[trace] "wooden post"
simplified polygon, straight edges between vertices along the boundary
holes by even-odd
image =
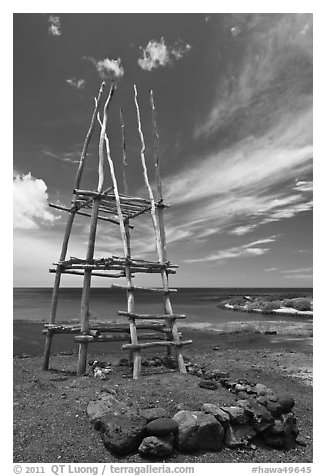
[[[122,148],[123,168],[123,174],[124,194],[128,196],[128,192],[127,173],[126,175],[127,170],[126,151],[126,145],[125,134],[124,130],[125,128],[122,109],[120,109],[120,122],[121,126],[122,142]]]
[[[81,304],[81,333],[86,335],[89,331],[89,312],[90,290],[92,270],[90,269],[85,269]],[[98,211],[100,199],[96,198],[93,201],[92,213],[87,251],[86,258],[87,261],[93,259],[94,253],[97,224]],[[88,343],[84,342],[79,344],[79,352],[77,368],[77,375],[80,376],[84,374],[86,370],[87,360],[87,353]]]
[[[127,293],[128,303],[128,311],[134,312],[134,299],[133,286],[129,261],[130,257],[130,244],[129,221],[127,227],[122,214],[119,192],[115,172],[114,165],[111,157],[109,140],[106,132],[104,137],[106,146],[107,157],[110,169],[116,203],[118,217],[119,219],[121,236],[122,240],[124,255],[127,261],[125,268],[126,272],[126,278],[128,289]],[[133,355],[134,366],[133,373],[133,378],[136,379],[140,376],[141,366],[141,355],[139,350],[136,350]],[[130,336],[132,344],[138,344],[136,328],[134,319],[129,319],[130,329]],[[102,128],[103,130],[103,124],[106,119],[107,113],[107,101],[104,107]],[[98,118],[99,122],[101,122],[99,116]]]
[[[89,145],[95,126],[95,122],[98,110],[105,85],[105,81],[101,85],[98,95],[95,101],[95,106],[90,124],[84,143],[75,180],[75,189],[79,188]],[[57,309],[58,297],[61,278],[61,270],[60,265],[57,268],[53,289],[49,321],[52,325],[55,322]],[[76,211],[74,208],[70,213],[68,218],[64,237],[59,260],[62,261],[65,259],[72,227],[74,220]],[[53,335],[49,331],[45,341],[43,361],[43,370],[47,370],[49,365],[49,360],[51,349]]]
[[[159,160],[159,137],[157,128],[156,113],[152,89],[150,91],[150,100],[152,112],[153,137],[154,139],[154,155],[156,172],[156,176],[158,199],[157,213],[159,228],[158,232],[160,236],[159,242],[161,247],[161,254],[159,254],[159,259],[162,263],[167,261],[166,238],[164,224],[164,210],[162,186],[160,173]],[[172,306],[169,295],[169,291],[168,274],[166,269],[162,269],[161,272],[162,283],[165,291],[163,298],[164,307],[166,314],[173,314]],[[166,328],[171,329],[170,335],[166,334],[168,339],[172,337],[175,342],[180,342],[180,338],[177,329],[176,320],[166,319]],[[180,347],[175,346],[179,368],[181,373],[186,373],[186,369]],[[167,347],[168,356],[171,352],[171,347]]]
[[[99,160],[98,175],[99,175],[97,191],[102,194],[104,183],[104,141],[106,137],[107,113],[108,107],[112,99],[115,88],[114,82],[112,82],[110,90],[104,108],[105,113],[101,125],[101,130],[99,144]],[[90,292],[92,269],[85,269],[81,305],[81,333],[86,335],[89,331],[89,310]],[[93,259],[94,253],[97,224],[99,208],[101,199],[96,197],[93,200],[92,212],[90,224],[90,229],[88,245],[86,257],[87,262]],[[79,344],[79,352],[77,368],[77,375],[80,376],[84,374],[86,370],[88,343],[84,342]],[[96,99],[95,102],[97,109],[97,115],[99,120],[98,110],[99,104]]]
[[[126,151],[125,126],[123,116],[123,112],[120,108],[120,122],[121,128],[122,150],[123,176],[124,194],[128,196],[127,168]],[[134,354],[134,351],[129,351],[129,365],[134,364],[134,378],[138,378],[141,372],[141,363],[140,352]],[[128,252],[128,258],[132,257],[131,256],[130,229],[129,218],[124,221],[125,228]],[[127,304],[128,312],[134,312],[134,305],[135,301],[134,296],[134,290],[127,290]],[[134,318],[129,320],[130,334],[130,343],[137,342],[137,335],[135,322]],[[132,283],[131,267],[130,263],[126,263],[125,271],[126,275],[127,284],[129,287]],[[139,354],[138,356],[135,354]]]

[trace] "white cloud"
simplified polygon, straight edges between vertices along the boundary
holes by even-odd
[[[230,69],[226,74],[221,76],[217,85],[216,99],[206,121],[201,119],[196,129],[197,134],[211,134],[222,126],[239,112],[250,105],[252,100],[272,86],[279,82],[286,69],[301,55],[300,67],[307,67],[308,61],[312,62],[312,14],[285,14],[280,16],[259,14],[246,15],[242,14],[230,15],[230,33],[235,38],[243,32],[245,36],[245,48],[241,65]],[[293,91],[297,84],[304,80],[304,74],[292,75],[290,87]],[[290,93],[287,97],[295,97],[296,107],[300,107],[307,99],[307,95],[294,95]],[[285,90],[283,95],[285,103],[286,92]]]
[[[310,274],[294,274],[284,275],[283,277],[287,279],[312,279],[313,277],[312,273]]]
[[[41,157],[48,157],[52,159],[58,160],[66,163],[75,164],[80,162],[80,151],[82,146],[77,149],[70,152],[55,152],[48,148],[43,148],[41,151]],[[91,154],[86,154],[89,155]]]
[[[167,202],[179,207],[179,226],[183,224],[180,217],[193,228],[193,235],[205,228],[205,224],[218,230],[229,228],[229,233],[240,236],[250,232],[262,224],[293,217],[297,214],[311,209],[312,205],[309,193],[293,188],[293,181],[311,171],[312,167],[312,135],[311,126],[312,112],[310,110],[298,117],[285,117],[280,120],[260,137],[250,137],[234,143],[230,147],[193,158],[179,171],[164,180],[166,191],[165,196]]]
[[[299,191],[302,192],[312,192],[313,190],[313,182],[311,181],[297,181],[295,186],[294,189]]]
[[[250,224],[252,225],[245,225],[239,226],[230,231],[231,234],[234,234],[240,236],[248,233],[252,231],[257,226],[254,224]]]
[[[104,80],[111,79],[118,79],[123,77],[124,73],[124,69],[122,65],[122,61],[121,58],[113,59],[105,58],[100,60],[96,60],[95,58],[86,56],[83,58],[92,62],[95,66],[98,72],[100,77]]]
[[[71,86],[79,90],[80,89],[84,89],[86,84],[86,81],[84,79],[80,79],[78,80],[75,78],[70,78],[72,79],[67,79],[66,82]]]
[[[293,274],[302,273],[306,273],[314,271],[312,267],[302,267],[304,268],[300,268],[287,270],[282,271],[282,273]]]
[[[264,271],[267,272],[273,272],[278,270],[279,269],[275,267],[271,267],[269,268],[265,268]]]
[[[184,43],[180,41],[175,42],[172,46],[168,47],[165,43],[163,36],[159,42],[153,39],[149,42],[145,48],[140,48],[142,51],[142,58],[138,58],[138,64],[143,70],[150,71],[159,67],[163,67],[173,63],[173,59],[178,60],[182,58],[186,52],[190,50],[191,46],[188,44],[184,45]]]
[[[202,262],[207,262],[223,260],[240,257],[252,257],[259,256],[265,254],[269,251],[269,248],[257,248],[257,246],[268,243],[273,243],[278,236],[274,235],[267,238],[258,240],[251,242],[235,247],[231,247],[226,249],[220,250],[216,253],[211,254],[201,258],[189,259],[183,261],[189,263]]]
[[[49,25],[48,32],[50,36],[61,36],[61,21],[59,16],[50,15],[48,19]]]
[[[52,224],[56,218],[46,209],[48,208],[47,201],[48,197],[47,192],[47,187],[45,183],[42,179],[37,179],[28,174],[14,177],[13,188],[13,218],[14,228],[19,229],[37,229],[41,223],[48,224]]]

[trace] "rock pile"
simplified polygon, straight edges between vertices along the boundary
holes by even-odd
[[[222,385],[237,395],[237,401],[231,406],[220,406],[210,403],[203,403],[198,411],[191,411],[182,409],[172,416],[167,410],[161,407],[142,409],[130,399],[120,397],[112,390],[102,394],[98,399],[88,404],[87,413],[96,430],[100,432],[105,447],[113,453],[122,456],[137,451],[143,456],[160,458],[168,456],[175,452],[219,451],[225,446],[231,448],[246,446],[253,447],[252,442],[261,442],[272,447],[288,449],[294,447],[299,432],[293,412],[294,401],[291,395],[275,395],[271,389],[259,383],[253,384],[243,381],[231,382],[225,372],[210,371],[210,378],[203,378],[200,383],[205,382],[215,383],[217,387]],[[210,391],[215,389],[203,386]],[[207,377],[204,371],[201,376]]]

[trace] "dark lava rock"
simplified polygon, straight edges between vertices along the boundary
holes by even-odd
[[[221,423],[224,429],[229,425],[230,419],[230,415],[224,411],[218,406],[213,404],[208,403],[204,403],[201,408],[201,410],[205,413],[213,415],[219,423]]]
[[[256,400],[258,403],[263,405],[266,406],[269,400],[267,396],[260,396],[256,398]]]
[[[161,407],[153,407],[155,408],[142,409],[140,412],[140,416],[141,416],[146,419],[147,423],[160,418],[165,418],[169,417],[167,410]]]
[[[219,450],[222,448],[224,437],[224,430],[221,424],[211,415],[198,411],[193,412],[189,411],[180,411],[172,418],[177,422],[179,427],[178,436],[178,443],[177,443],[179,450],[184,451],[210,450],[214,451]]]
[[[98,399],[90,401],[87,407],[87,413],[91,422],[95,423],[99,420],[106,415],[119,416],[135,416],[139,414],[139,410],[137,406],[130,400],[125,398],[123,400],[121,397],[114,394],[106,393],[102,392]]]
[[[236,425],[230,424],[226,430],[225,439],[225,446],[232,448],[248,445],[248,444],[256,434],[256,432],[251,425],[247,424],[241,425]]]
[[[274,418],[278,418],[283,412],[283,409],[279,402],[276,402],[268,401],[266,405],[267,410],[269,411]]]
[[[286,413],[290,411],[293,407],[295,403],[293,398],[291,395],[287,394],[283,394],[277,396],[278,403],[280,404],[283,410],[283,413]]]
[[[176,433],[178,430],[178,425],[176,421],[171,418],[160,418],[154,420],[147,424],[146,430],[149,435],[158,436],[165,435],[173,433]]]
[[[228,372],[217,370],[219,369],[217,369],[212,370],[212,371],[216,380],[224,379],[228,379],[230,375]]]
[[[151,436],[144,438],[141,444],[138,449],[139,452],[144,455],[150,457],[162,457],[170,455],[173,451],[174,435],[170,435],[168,436],[163,436],[159,437],[155,436]]]
[[[258,396],[267,395],[273,394],[273,391],[269,388],[262,384],[258,383],[253,387],[252,391],[258,395]]]
[[[100,419],[100,429],[102,440],[106,448],[116,455],[121,455],[121,456],[129,454],[135,451],[139,446],[146,434],[146,420],[139,416],[126,416],[118,415],[120,416],[107,415]]]
[[[266,407],[258,403],[253,399],[248,399],[246,400],[240,400],[236,403],[245,410],[245,412],[249,415],[251,423],[255,430],[259,432],[263,431],[274,423],[274,419]]]
[[[218,387],[218,383],[216,381],[210,380],[201,380],[198,385],[199,385],[199,387],[208,389],[212,390],[216,390]]]
[[[275,419],[274,424],[262,433],[263,439],[266,444],[273,447],[289,449],[295,447],[297,437],[299,432],[296,420],[292,412],[280,416],[280,419]]]
[[[230,418],[230,422],[236,424],[244,424],[248,422],[249,418],[247,414],[243,408],[239,406],[232,406],[228,407],[221,407],[221,409],[225,412],[229,414]]]

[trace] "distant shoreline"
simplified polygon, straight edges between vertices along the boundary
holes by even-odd
[[[312,294],[304,297],[294,296],[283,297],[285,296],[268,296],[264,295],[260,296],[254,295],[256,296],[250,296],[232,297],[227,300],[221,301],[216,307],[232,311],[237,311],[251,313],[258,313],[266,315],[279,315],[293,317],[313,318],[313,305]]]

